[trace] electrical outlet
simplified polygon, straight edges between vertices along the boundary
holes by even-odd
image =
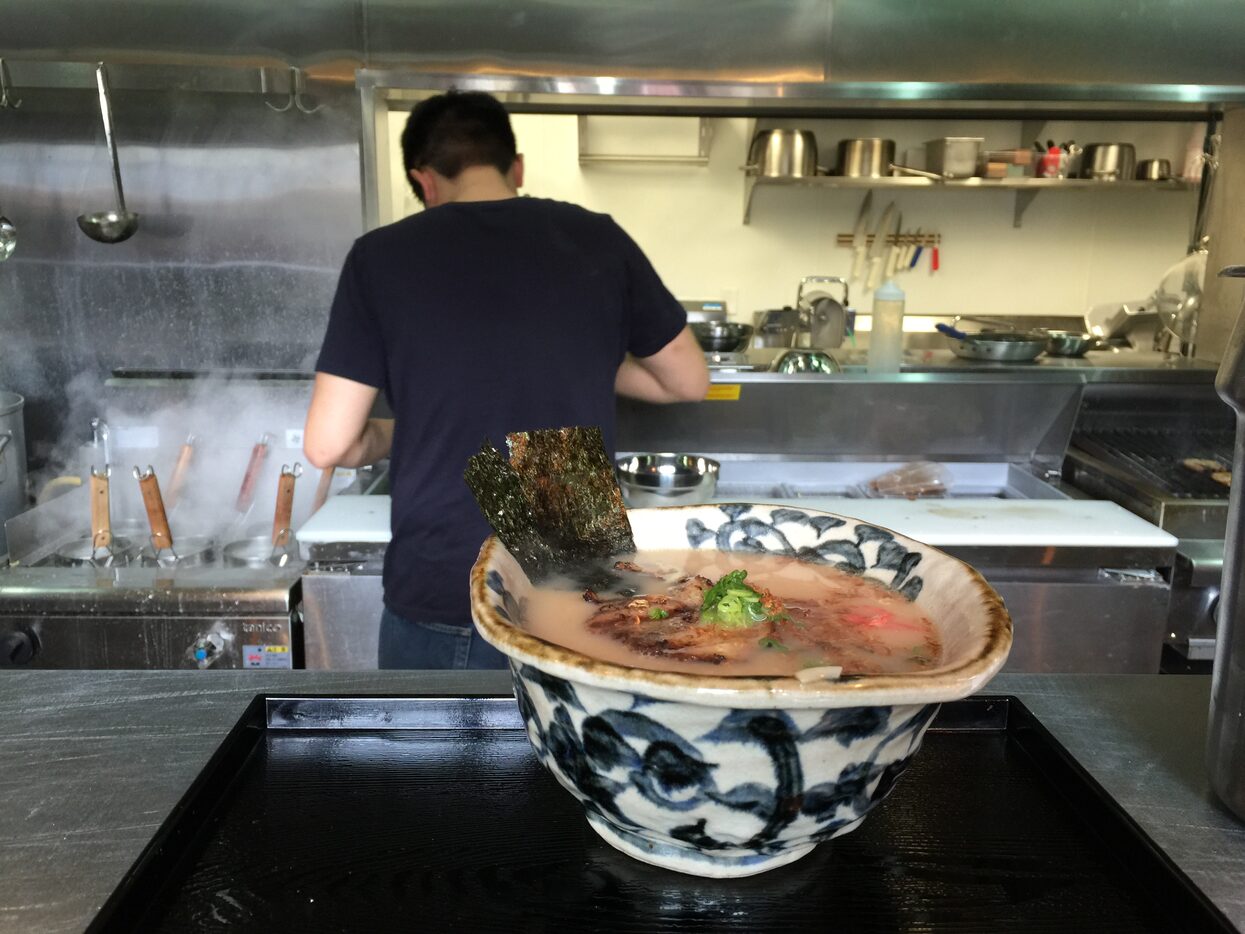
[[[303,446],[303,436],[304,434],[302,429],[286,429],[285,434],[285,448],[301,450]]]

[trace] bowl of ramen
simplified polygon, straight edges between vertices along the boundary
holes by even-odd
[[[753,875],[793,862],[823,842],[853,830],[888,793],[915,753],[940,704],[978,691],[1003,666],[1011,645],[1011,622],[1000,598],[973,569],[952,557],[893,532],[845,516],[781,506],[737,503],[628,510],[637,551],[534,584],[496,537],[486,540],[470,577],[473,619],[482,637],[509,657],[518,705],[536,755],[554,778],[582,803],[591,827],[609,844],[642,861],[707,878]]]

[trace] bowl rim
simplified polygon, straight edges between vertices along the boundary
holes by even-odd
[[[508,553],[495,534],[487,537],[470,572],[470,601],[474,626],[483,638],[509,658],[570,681],[667,700],[704,705],[743,708],[818,708],[937,703],[963,698],[982,688],[1005,664],[1012,644],[1012,621],[1000,597],[974,568],[938,549],[874,523],[864,523],[891,533],[898,542],[939,556],[962,567],[976,591],[986,617],[986,640],[979,652],[954,667],[927,672],[878,675],[853,675],[834,680],[802,682],[793,676],[735,676],[707,675],[634,668],[603,661],[532,635],[497,613],[488,594],[487,580],[497,550]],[[639,511],[699,510],[734,505],[785,509],[780,503],[714,503],[708,504],[643,507]],[[862,519],[808,508],[805,513],[863,523]]]

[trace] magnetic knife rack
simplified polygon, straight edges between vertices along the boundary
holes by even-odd
[[[885,234],[885,242],[892,246],[919,246],[926,247],[941,246],[941,234],[932,233],[928,234]],[[836,245],[842,247],[852,247],[856,245],[854,235],[850,233],[837,233],[836,238]],[[866,238],[866,245],[871,247],[874,241],[874,235],[870,234]]]

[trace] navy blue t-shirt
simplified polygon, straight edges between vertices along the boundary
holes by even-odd
[[[445,204],[368,233],[354,243],[342,271],[316,370],[381,388],[396,417],[391,459],[392,537],[384,565],[385,605],[407,619],[469,624],[468,574],[489,528],[462,477],[469,457],[488,439],[503,452],[506,432],[577,425],[600,425],[611,455],[614,449],[615,375],[624,355],[651,356],[677,336],[687,317],[635,243],[611,218],[564,202],[526,198]]]

